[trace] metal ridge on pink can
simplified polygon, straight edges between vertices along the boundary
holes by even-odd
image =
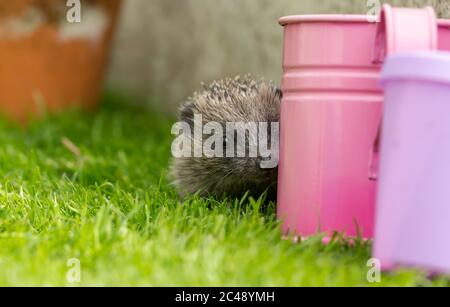
[[[318,14],[316,15],[293,15],[282,17],[278,20],[280,25],[284,26],[288,24],[310,22],[323,22],[327,21],[332,22],[346,22],[344,23],[353,22],[369,22],[367,15],[342,14]]]
[[[278,23],[283,26],[290,24],[298,23],[311,22],[323,22],[327,21],[332,22],[369,22],[376,23],[379,21],[370,21],[366,15],[350,14],[312,14],[310,15],[290,15],[279,18]],[[450,19],[438,19],[438,27],[450,27]]]

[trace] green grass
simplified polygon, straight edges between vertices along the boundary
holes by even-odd
[[[194,196],[182,202],[167,181],[167,167],[170,155],[171,129],[172,120],[160,114],[124,106],[120,97],[108,95],[102,109],[96,115],[77,112],[50,117],[34,123],[27,130],[0,121],[0,285],[71,285],[65,277],[68,271],[67,260],[74,258],[79,259],[81,266],[81,283],[75,285],[226,286],[281,286],[348,285],[368,286],[366,261],[370,258],[370,245],[358,241],[354,247],[340,238],[326,246],[320,243],[321,237],[312,238],[300,244],[281,239],[274,206],[263,201],[246,198],[224,202],[204,200]],[[404,270],[388,275],[383,275],[381,285],[437,285],[446,286],[450,283],[445,278],[427,279],[425,273],[409,270]]]

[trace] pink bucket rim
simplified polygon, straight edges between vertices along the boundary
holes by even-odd
[[[289,24],[304,22],[369,22],[367,15],[343,14],[320,14],[318,15],[292,15],[281,17],[279,20],[279,24],[283,26]]]
[[[300,23],[305,22],[336,22],[367,23],[374,23],[369,21],[367,15],[343,14],[320,14],[318,15],[292,15],[281,17],[279,20],[279,24],[283,26],[290,24]],[[442,27],[446,27],[446,26],[450,27],[450,19],[438,19],[438,25]]]

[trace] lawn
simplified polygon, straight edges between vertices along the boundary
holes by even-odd
[[[279,226],[275,217],[275,204],[247,198],[224,201],[194,197],[181,201],[168,182],[167,175],[171,139],[170,130],[173,120],[157,112],[126,106],[126,99],[108,93],[100,111],[96,114],[73,112],[49,117],[33,123],[26,130],[0,120],[0,285],[138,285],[161,286],[280,286],[348,285],[370,286],[366,278],[368,268],[365,264],[370,257],[370,244],[361,242],[351,245],[341,238],[325,246],[319,236],[298,244],[280,238]],[[402,270],[393,274],[383,274],[380,285],[414,286],[449,285],[448,279],[442,278],[428,279],[424,273],[410,270]],[[73,258],[81,266],[81,283],[70,283],[66,276],[73,268]]]

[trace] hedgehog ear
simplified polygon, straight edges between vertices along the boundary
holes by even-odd
[[[180,110],[180,117],[181,121],[188,123],[191,128],[195,127],[194,126],[194,114],[195,116],[194,110],[194,106],[193,104],[188,102],[183,105],[182,106]]]

